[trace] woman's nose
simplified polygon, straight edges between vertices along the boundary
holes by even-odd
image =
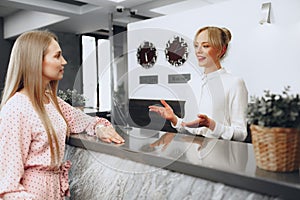
[[[197,53],[201,53],[202,51],[202,50],[201,46],[197,46],[196,48],[195,46],[195,52]]]
[[[62,58],[62,65],[66,65],[67,63],[67,62],[63,56]]]

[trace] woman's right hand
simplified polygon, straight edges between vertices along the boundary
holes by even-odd
[[[165,100],[160,100],[161,104],[162,102],[163,107],[161,106],[157,106],[153,105],[148,107],[149,109],[149,111],[155,112],[159,114],[162,117],[167,120],[171,121],[171,123],[175,126],[177,123],[177,118],[173,111],[173,109],[167,104]]]
[[[113,142],[117,144],[120,144],[125,142],[125,141],[116,131],[112,126],[102,126],[98,128],[97,129],[97,125],[96,128],[96,136],[103,141],[109,143]]]

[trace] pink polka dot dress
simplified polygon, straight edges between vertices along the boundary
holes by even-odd
[[[71,166],[70,161],[63,161],[67,126],[69,127],[71,133],[79,133],[85,131],[87,134],[94,135],[95,125],[99,123],[110,126],[110,122],[104,118],[92,117],[73,107],[58,98],[60,107],[67,121],[67,125],[57,110],[54,104],[50,103],[45,105],[46,110],[58,137],[59,143],[61,166],[57,169],[50,168],[51,157],[47,134],[41,121],[34,109],[28,97],[21,93],[17,92],[3,107],[0,112],[0,199],[11,200],[60,200],[69,195],[68,174],[68,170]]]

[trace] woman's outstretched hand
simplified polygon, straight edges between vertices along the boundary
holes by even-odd
[[[184,122],[183,121],[182,126],[184,126],[192,128],[202,127],[206,127],[212,130],[214,130],[215,126],[215,121],[211,119],[206,115],[202,114],[198,114],[197,117],[199,118],[195,120],[190,122]]]
[[[100,128],[97,128],[96,131],[96,136],[103,141],[109,143],[113,142],[119,144],[124,143],[125,141],[115,130],[112,126],[104,126]]]
[[[173,111],[173,109],[167,104],[165,100],[160,100],[161,104],[162,102],[163,107],[161,106],[157,106],[153,105],[148,107],[150,111],[158,113],[161,117],[167,120],[171,121],[172,124],[175,125],[177,124],[177,118]]]

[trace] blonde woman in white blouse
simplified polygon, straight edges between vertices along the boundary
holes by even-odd
[[[227,51],[228,45],[231,39],[231,34],[229,30],[225,28],[213,27],[208,26],[202,28],[197,31],[194,41],[195,53],[198,60],[199,66],[204,67],[204,72],[201,83],[199,85],[201,93],[200,98],[199,109],[201,113],[198,115],[196,120],[189,122],[184,122],[184,120],[176,116],[170,106],[164,100],[160,100],[164,107],[154,106],[149,106],[149,110],[157,113],[164,118],[170,121],[173,127],[180,131],[183,129],[187,129],[191,132],[197,135],[202,135],[206,137],[219,138],[230,140],[244,141],[247,136],[247,132],[246,113],[248,101],[248,93],[243,79],[235,76],[227,72],[221,65],[221,61],[224,57]]]

